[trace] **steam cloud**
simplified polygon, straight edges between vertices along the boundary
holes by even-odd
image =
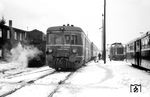
[[[27,67],[28,63],[29,60],[33,58],[42,53],[42,51],[38,50],[36,47],[32,46],[28,46],[26,45],[22,46],[21,43],[17,43],[19,44],[14,48],[12,48],[9,55],[6,56],[8,56],[6,60],[10,62],[11,63],[13,63],[13,66],[11,67],[19,68],[23,68]]]

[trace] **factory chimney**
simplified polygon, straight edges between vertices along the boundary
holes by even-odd
[[[9,27],[12,27],[12,20],[9,20]]]

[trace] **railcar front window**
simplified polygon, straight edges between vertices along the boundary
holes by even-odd
[[[50,44],[77,44],[77,35],[70,35],[56,34],[48,34],[47,39],[47,43]]]
[[[71,44],[77,44],[77,36],[76,35],[72,35],[71,38]]]
[[[117,48],[117,54],[123,54],[123,48]]]
[[[48,44],[63,44],[63,36],[60,34],[48,34]]]
[[[70,35],[65,35],[65,44],[70,44]]]

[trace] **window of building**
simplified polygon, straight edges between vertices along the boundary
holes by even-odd
[[[17,32],[14,32],[14,39],[17,40]]]
[[[20,39],[22,42],[22,33],[20,33]]]
[[[26,38],[26,36],[27,32],[25,32],[24,37],[25,40]]]
[[[10,32],[11,31],[7,30],[7,39],[10,39]]]
[[[0,57],[2,57],[2,50],[0,48]]]

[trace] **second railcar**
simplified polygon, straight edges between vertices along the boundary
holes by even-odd
[[[59,26],[51,27],[47,29],[47,35],[46,52],[46,62],[50,67],[55,69],[58,70],[66,70],[71,69],[75,70],[82,66],[85,62],[88,62],[91,58],[91,52],[90,45],[91,43],[83,31],[80,27],[74,27],[72,24],[71,26],[67,25],[68,26],[62,25],[64,26]]]
[[[110,62],[112,60],[124,60],[125,56],[124,49],[124,45],[123,47],[122,43],[115,43],[111,44],[109,55]]]
[[[99,50],[96,45],[92,42],[91,45],[91,60],[93,60],[97,59],[99,51]]]
[[[129,62],[133,65],[138,67],[147,68],[145,69],[150,69],[150,34],[148,31],[147,33],[140,37],[139,37],[136,39],[126,44],[126,58],[127,62]]]

